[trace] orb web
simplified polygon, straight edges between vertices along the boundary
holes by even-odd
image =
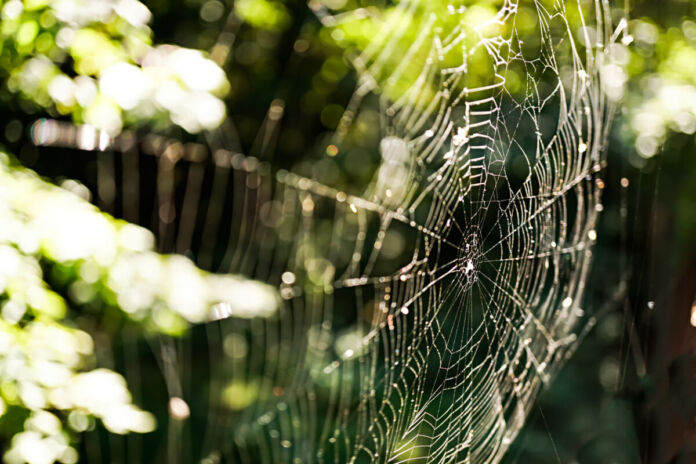
[[[337,147],[347,146],[363,108],[373,106],[379,114],[380,163],[369,186],[363,192],[346,192],[316,180],[283,171],[269,173],[244,194],[243,221],[230,234],[233,266],[223,259],[222,270],[242,271],[255,278],[276,284],[285,303],[279,318],[249,321],[220,320],[224,342],[243,351],[215,361],[222,395],[248,396],[225,414],[225,432],[211,432],[208,448],[237,462],[498,462],[518,433],[538,393],[573,351],[586,318],[581,308],[600,206],[602,155],[612,109],[603,92],[600,69],[612,39],[606,3],[503,2],[488,16],[466,4],[410,1],[397,3],[384,18],[378,18],[379,32],[352,60],[358,74],[358,87],[336,132]],[[333,12],[318,3],[310,4],[325,25],[336,29],[366,12]],[[400,258],[385,256],[399,236],[407,250]],[[533,16],[533,33],[519,31],[518,22]]]
[[[349,150],[364,111],[377,113],[380,138],[373,150],[380,161],[368,186],[353,192],[218,148],[209,160],[161,156],[157,164],[158,204],[176,207],[179,213],[158,223],[162,252],[189,252],[202,268],[241,275],[276,285],[284,305],[269,317],[216,317],[204,326],[209,349],[198,361],[209,364],[210,388],[201,388],[179,355],[162,356],[168,389],[185,398],[208,394],[201,452],[205,462],[353,462],[498,463],[520,430],[537,395],[570,356],[588,319],[582,306],[601,198],[603,153],[613,108],[604,91],[601,70],[617,32],[612,31],[608,5],[600,0],[561,3],[553,1],[475,3],[416,0],[396,2],[379,18],[373,10],[333,11],[315,0],[309,4],[325,26],[340,31],[350,21],[374,20],[376,34],[352,55],[359,84],[335,133],[336,157]],[[186,187],[180,199],[173,191],[175,165],[186,165]],[[169,440],[176,448],[182,429],[170,424]],[[178,349],[164,340],[162,353]]]

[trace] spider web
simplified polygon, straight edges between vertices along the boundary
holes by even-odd
[[[276,285],[284,304],[272,318],[221,318],[205,325],[211,383],[203,449],[204,462],[451,462],[498,463],[521,428],[538,393],[571,354],[590,319],[581,308],[601,204],[603,151],[613,108],[604,94],[601,71],[612,36],[607,5],[601,1],[571,2],[534,1],[523,5],[506,0],[489,16],[473,15],[466,4],[402,0],[380,24],[379,34],[352,60],[359,76],[358,87],[336,132],[337,157],[349,148],[362,110],[375,108],[379,115],[379,166],[369,187],[353,193],[219,148],[209,164],[170,153],[157,162],[158,207],[177,205],[177,220],[158,220],[161,251],[191,252],[200,266],[219,272],[238,273]],[[178,395],[196,395],[195,382],[175,355],[163,355],[167,387]],[[326,27],[337,28],[368,10],[334,13],[317,2],[309,3]],[[173,165],[186,162],[188,173],[186,191],[178,197],[173,190]],[[522,9],[535,19],[533,34],[520,34],[518,24]],[[124,153],[124,172],[149,172],[143,160],[138,168]],[[170,447],[182,431],[170,423]],[[400,252],[389,251],[400,241]]]
[[[251,193],[246,189],[238,216],[244,218],[229,236],[236,241],[219,265],[223,271],[236,270],[277,285],[286,304],[277,319],[249,322],[221,321],[229,356],[219,360],[215,378],[232,382],[231,395],[251,396],[209,434],[207,446],[235,462],[498,462],[521,428],[537,394],[570,355],[587,320],[581,307],[591,256],[603,182],[599,176],[611,109],[603,93],[599,70],[612,37],[605,3],[530,2],[525,8],[536,16],[536,39],[526,44],[516,30],[520,4],[506,0],[492,17],[472,25],[466,5],[411,1],[398,3],[375,39],[352,60],[359,74],[358,89],[339,126],[336,142],[343,151],[362,108],[373,95],[380,115],[380,166],[363,194],[351,194],[314,180],[283,171],[265,176],[249,165],[237,183],[259,186]],[[382,256],[395,234],[405,238],[407,251],[400,263]],[[339,27],[352,13],[335,13],[310,2],[325,26]],[[577,31],[569,24],[567,8],[581,20]],[[514,72],[523,79],[513,92],[507,83]]]

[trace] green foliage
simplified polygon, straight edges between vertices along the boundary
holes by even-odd
[[[290,17],[288,11],[282,3],[276,1],[262,0],[239,0],[234,3],[235,10],[240,19],[257,28],[275,30],[281,30],[287,28],[290,24]]]
[[[272,287],[235,276],[205,274],[185,257],[159,255],[153,251],[154,237],[145,229],[109,217],[73,193],[48,184],[29,171],[8,165],[8,156],[0,153],[0,222],[4,225],[0,237],[0,358],[0,430],[12,438],[13,446],[5,457],[7,462],[74,462],[76,454],[70,443],[98,417],[112,433],[149,432],[154,428],[154,418],[133,405],[124,380],[119,374],[102,368],[94,370],[93,339],[87,332],[76,327],[76,309],[82,308],[81,321],[91,313],[92,327],[116,328],[124,323],[124,316],[135,321],[145,330],[179,336],[189,325],[217,317],[253,318],[272,316],[278,307],[278,296]],[[33,457],[27,447],[41,447],[41,457]],[[81,187],[72,180],[66,186],[79,193]]]
[[[465,82],[458,82],[452,90],[481,87],[492,84],[495,79],[491,57],[481,45],[482,39],[493,38],[499,35],[503,26],[496,16],[499,5],[486,2],[473,2],[469,5],[456,7],[445,1],[416,1],[413,8],[405,9],[392,5],[373,10],[357,9],[345,11],[345,7],[337,12],[342,14],[340,22],[330,19],[325,22],[328,27],[320,32],[320,37],[327,43],[333,43],[362,55],[354,62],[358,67],[368,69],[385,92],[385,96],[395,102],[404,97],[409,104],[420,106],[427,105],[437,88],[421,88],[415,83],[423,69],[433,60],[439,60],[445,68],[458,69],[462,67],[468,69]],[[462,42],[467,53],[463,57],[460,46],[442,47],[442,42],[455,36],[458,43]],[[391,43],[386,48],[386,40],[393,34],[397,34],[402,38],[397,44]]]
[[[32,208],[33,202],[51,192],[54,207],[56,201],[70,203],[71,193],[57,191],[57,187],[48,187],[32,174],[8,168],[8,156],[0,154],[1,199],[0,218],[4,227],[0,239],[0,356],[0,429],[5,438],[11,438],[12,445],[4,456],[5,462],[77,462],[77,453],[72,446],[79,432],[93,426],[94,418],[100,418],[106,427],[114,433],[145,432],[154,429],[154,418],[133,405],[124,380],[118,373],[105,369],[90,370],[94,365],[92,336],[77,327],[67,313],[67,304],[64,298],[50,288],[42,266],[43,258],[55,258],[67,250],[55,238],[41,237],[40,227],[52,230]]]
[[[669,19],[667,24],[659,24],[648,18],[635,19],[629,23],[630,38],[634,41],[622,54],[625,67],[630,78],[626,102],[626,117],[620,120],[625,143],[634,145],[637,156],[630,157],[632,163],[640,167],[645,166],[646,160],[660,152],[661,148],[673,134],[694,134],[696,130],[696,26],[695,18],[691,17]]]
[[[225,117],[225,108],[220,98],[228,93],[229,85],[222,70],[199,51],[168,45],[153,46],[151,31],[147,26],[152,14],[141,2],[131,0],[114,3],[103,0],[30,1],[10,0],[2,5],[0,68],[8,78],[8,89],[23,99],[51,113],[72,116],[76,122],[91,124],[113,135],[119,133],[124,124],[167,126],[174,123],[193,133],[217,127]]]

